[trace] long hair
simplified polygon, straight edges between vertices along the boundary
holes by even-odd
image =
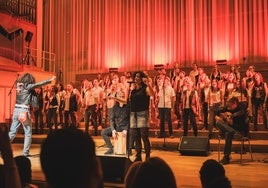
[[[142,79],[144,78],[148,78],[148,76],[142,71],[137,71],[133,73],[132,78],[134,81],[137,73],[138,74],[140,75],[141,83],[143,86],[147,86],[146,85],[143,81]]]
[[[30,84],[34,84],[36,82],[34,76],[33,75],[29,73],[26,73],[20,77],[17,82],[19,83]]]

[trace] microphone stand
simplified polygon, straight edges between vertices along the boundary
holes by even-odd
[[[13,84],[10,89],[8,93],[9,99],[9,105],[10,109],[9,116],[9,120],[8,121],[10,122],[8,122],[10,126],[12,117],[11,114],[12,114],[11,105],[12,101],[11,103],[12,99],[12,90],[14,89],[19,77],[19,74],[17,74],[17,78],[16,79],[13,83]]]

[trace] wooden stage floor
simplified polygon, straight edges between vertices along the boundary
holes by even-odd
[[[249,153],[243,155],[243,164],[240,164],[240,155],[236,153],[232,153],[232,157],[231,164],[224,166],[228,177],[231,181],[233,187],[242,188],[252,187],[253,188],[265,188],[268,184],[268,180],[267,176],[268,172],[268,153],[253,153],[253,157],[254,161],[251,161]],[[194,188],[201,187],[199,177],[199,170],[203,162],[208,159],[218,159],[218,154],[216,151],[212,151],[208,156],[189,156],[181,155],[176,149],[172,149],[168,151],[164,150],[167,148],[160,148],[158,149],[154,148],[151,153],[151,156],[159,156],[165,160],[171,167],[175,175],[178,187],[185,188]],[[31,155],[30,159],[32,163],[32,174],[33,180],[40,182],[45,181],[44,175],[41,170],[39,158],[40,148],[40,144],[32,144],[31,149]],[[96,141],[96,146],[97,155],[103,156],[107,148],[101,147],[104,143],[100,136],[93,139]],[[13,143],[12,146],[14,151],[14,155],[16,156],[21,154],[23,146],[23,144],[19,143]],[[105,183],[105,187],[123,187],[123,184],[109,183]],[[130,159],[133,160],[135,156],[130,156]],[[1,159],[0,163],[2,163]]]

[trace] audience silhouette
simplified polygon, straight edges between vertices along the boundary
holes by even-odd
[[[8,134],[8,130],[9,128],[7,124],[3,123],[1,123],[0,126],[0,156],[2,157],[4,164],[0,166],[0,185],[1,187],[12,188],[21,188],[20,179],[18,170],[17,166],[13,157],[13,153],[10,141]]]
[[[30,159],[25,156],[21,155],[22,156],[17,156],[14,158],[17,166],[20,178],[22,188],[37,188],[37,186],[33,184],[32,183],[32,176],[31,163]]]
[[[202,188],[212,188],[216,187],[221,188],[232,188],[231,183],[225,174],[225,170],[223,166],[220,163],[213,159],[209,159],[205,161],[201,167],[199,172]]]
[[[102,173],[99,160],[96,156],[95,149],[95,144],[93,140],[89,134],[77,129],[73,128],[68,128],[66,129],[60,129],[50,133],[44,142],[41,147],[41,155],[40,153],[41,166],[44,173],[47,181],[50,187],[55,188],[71,188],[75,187],[80,188],[98,188],[103,187],[102,178]]]
[[[158,157],[150,157],[152,158],[148,158],[145,162],[136,162],[132,164],[127,173],[125,178],[125,182],[126,188],[145,188],[149,187],[160,188],[176,188],[176,180],[174,175],[173,172],[168,164],[162,159]]]

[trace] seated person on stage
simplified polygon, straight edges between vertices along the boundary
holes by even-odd
[[[224,156],[222,160],[220,161],[223,165],[225,164],[229,164],[230,160],[230,156],[232,144],[232,140],[235,133],[237,131],[247,136],[247,135],[249,131],[248,118],[247,109],[244,104],[240,103],[237,97],[233,97],[227,102],[227,107],[219,111],[219,116],[216,116],[216,124],[219,129],[224,137],[225,137]]]
[[[125,136],[127,135],[127,131],[129,127],[129,106],[126,104],[125,95],[123,91],[121,91],[117,93],[117,94],[114,98],[116,102],[112,109],[110,120],[110,127],[108,127],[102,130],[101,133],[102,136],[105,142],[109,149],[104,153],[107,154],[112,154],[114,153],[112,144],[109,137],[111,136],[116,139],[118,135],[118,132],[122,132],[123,136]]]

